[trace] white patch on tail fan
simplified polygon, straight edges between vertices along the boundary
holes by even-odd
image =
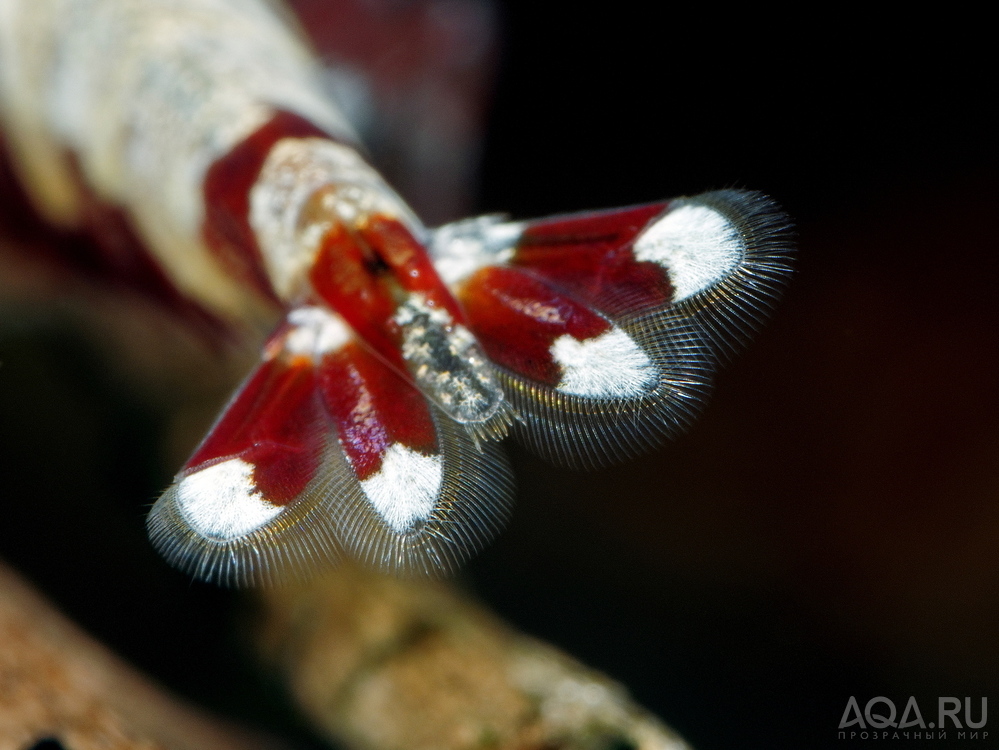
[[[179,510],[185,519],[197,533],[209,538],[229,540],[241,537],[262,527],[278,515],[283,509],[267,501],[254,485],[253,476],[253,465],[240,459],[235,458],[211,466],[184,477],[179,483],[177,493]]]
[[[306,306],[295,309],[288,314],[288,321],[294,326],[287,334],[284,343],[285,350],[292,354],[305,355],[320,358],[325,354],[339,349],[349,341],[352,334],[347,325],[337,316],[317,306]]]
[[[673,301],[680,302],[723,280],[736,269],[744,254],[744,244],[733,224],[721,214],[707,206],[686,204],[672,211],[646,230],[635,242],[634,253],[637,260],[655,262],[667,268],[674,290]]]
[[[440,456],[426,456],[399,443],[394,443],[383,453],[381,470],[360,483],[370,503],[388,525],[397,533],[403,533],[411,529],[416,522],[427,519],[435,508],[441,486],[443,469]]]
[[[504,223],[496,216],[484,216],[457,222],[440,227],[433,232],[430,252],[437,272],[446,284],[453,285],[465,280],[480,268],[507,263],[514,255],[515,247],[525,227],[525,223]]]
[[[614,328],[591,339],[580,341],[567,334],[561,336],[553,342],[550,350],[553,358],[562,368],[563,374],[557,388],[561,392],[591,397],[626,399],[639,396],[656,382],[656,369],[648,356],[626,333],[618,328]]]

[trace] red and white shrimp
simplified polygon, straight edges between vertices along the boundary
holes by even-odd
[[[267,0],[4,0],[0,5],[0,102],[7,141],[27,191],[50,223],[95,230],[111,215],[182,295],[224,320],[264,320],[277,309],[283,318],[263,348],[261,360],[148,516],[151,539],[171,563],[201,578],[236,585],[270,581],[349,557],[389,571],[432,574],[453,569],[499,529],[509,511],[513,482],[497,442],[510,431],[538,454],[563,465],[593,467],[645,451],[690,421],[703,399],[716,359],[745,337],[767,311],[790,271],[788,221],[770,200],[756,193],[725,191],[623,209],[519,222],[484,216],[429,230],[357,152],[352,128],[317,83],[317,64]]]

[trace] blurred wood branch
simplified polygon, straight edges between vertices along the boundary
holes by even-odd
[[[153,748],[240,750],[265,750],[274,744],[183,705],[74,626],[6,566],[0,564],[0,750],[27,750],[43,740],[57,742],[67,750],[149,750]]]
[[[675,733],[631,701],[623,687],[546,644],[516,632],[450,584],[396,579],[347,566],[306,584],[263,592],[264,618],[259,644],[266,659],[282,671],[298,704],[316,726],[351,747],[367,750],[463,750],[471,748],[573,750],[690,750]]]

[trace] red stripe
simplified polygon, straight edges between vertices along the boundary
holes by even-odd
[[[330,307],[341,315],[358,335],[396,366],[404,367],[399,347],[397,333],[390,323],[397,305],[390,285],[385,283],[386,270],[376,256],[358,243],[354,236],[337,224],[326,235],[309,275],[314,290]]]
[[[548,284],[516,269],[505,267],[487,267],[475,273],[462,287],[461,298],[473,332],[493,361],[520,375],[554,386],[561,378],[561,369],[551,356],[550,348],[555,339],[565,334],[582,341],[608,331],[611,326],[606,320],[583,305],[551,288]]]
[[[307,359],[299,358],[289,363],[277,358],[265,361],[244,385],[218,422],[185,466],[184,473],[189,474],[224,459],[239,458],[254,465],[254,484],[267,500],[277,505],[289,504],[302,492],[318,468],[326,433],[329,427],[317,395],[315,369]]]
[[[438,447],[436,430],[425,398],[410,384],[361,345],[350,343],[323,358],[319,371],[319,388],[337,430],[341,445],[358,478],[363,481],[380,469],[384,451],[392,444],[397,442],[425,454],[437,453]]]
[[[393,272],[394,281],[406,291],[423,295],[428,304],[447,310],[455,322],[463,322],[463,316],[456,301],[439,277],[425,249],[402,223],[392,218],[375,215],[359,231],[361,239],[376,251],[378,256]]]
[[[285,137],[331,137],[311,122],[295,114],[279,111],[268,122],[211,165],[206,174],[203,185],[205,216],[202,232],[207,245],[233,277],[250,286],[274,301],[278,301],[267,274],[256,238],[249,222],[249,193],[273,145]]]
[[[398,220],[382,216],[373,216],[354,233],[335,225],[327,234],[310,272],[310,280],[314,290],[329,306],[340,314],[359,335],[391,363],[405,370],[399,349],[400,336],[397,324],[393,320],[402,292],[421,294],[429,305],[447,310],[455,322],[463,322],[461,309],[436,272],[424,248]]]
[[[573,296],[610,315],[655,309],[668,304],[672,297],[672,289],[667,272],[659,264],[636,261],[631,250],[636,236],[664,212],[670,203],[664,202],[633,208],[555,218],[531,223],[522,236],[512,263],[530,269],[532,273],[546,279]]]

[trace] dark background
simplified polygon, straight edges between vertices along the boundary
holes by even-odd
[[[891,697],[901,711],[910,694],[935,715],[937,696],[997,697],[999,666],[999,348],[997,207],[996,75],[973,16],[879,18],[832,6],[816,6],[804,18],[698,4],[694,8],[623,2],[591,9],[513,1],[505,4],[507,47],[485,155],[483,207],[524,216],[628,203],[731,186],[761,189],[780,201],[799,224],[799,270],[774,318],[744,355],[718,377],[716,395],[690,434],[643,461],[588,477],[555,471],[515,452],[523,496],[510,533],[473,568],[487,597],[522,623],[617,676],[699,748],[844,746],[835,733],[848,698]]]
[[[783,204],[799,225],[799,268],[775,316],[744,354],[718,376],[715,395],[692,431],[643,460],[590,475],[553,469],[510,445],[519,484],[518,508],[507,533],[468,568],[467,582],[504,617],[611,674],[699,748],[845,747],[835,736],[848,697],[889,696],[900,709],[913,694],[930,722],[938,695],[996,699],[999,668],[999,361],[996,234],[997,176],[995,69],[974,17],[894,18],[881,22],[843,8],[813,8],[805,18],[618,2],[592,11],[568,3],[503,2],[503,54],[483,154],[479,208],[525,217],[638,202],[732,186],[764,190]],[[161,680],[207,706],[313,743],[280,701],[280,689],[254,666],[245,640],[250,604],[238,595],[191,582],[166,568],[144,541],[143,512],[175,469],[163,453],[166,407],[143,400],[78,331],[72,309],[21,308],[5,319],[0,340],[0,466],[3,470],[0,555],[30,577],[76,620]]]

